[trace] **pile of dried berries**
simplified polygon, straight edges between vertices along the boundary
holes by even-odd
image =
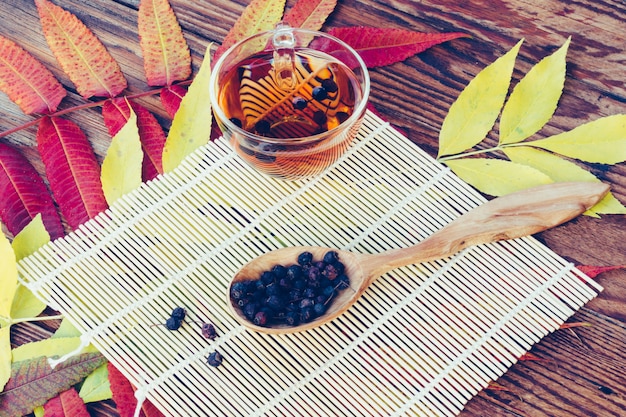
[[[345,266],[339,261],[337,252],[329,250],[320,261],[314,261],[311,252],[301,252],[297,259],[297,264],[287,266],[276,265],[269,271],[263,272],[258,279],[238,281],[231,286],[230,297],[233,304],[239,307],[245,317],[256,325],[266,327],[279,324],[284,324],[291,326],[309,322],[322,315],[326,312],[332,300],[337,296],[340,291],[349,287],[349,279],[345,273]]]

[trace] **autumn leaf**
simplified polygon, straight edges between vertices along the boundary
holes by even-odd
[[[112,394],[108,378],[108,361],[107,364],[103,364],[88,376],[87,377],[82,384],[80,389],[79,394],[85,403],[107,400],[112,398]]]
[[[570,41],[570,37],[561,48],[551,55],[543,59],[532,68],[516,86],[504,107],[501,115],[499,139],[501,144],[508,144],[522,141],[538,131],[549,121],[557,107],[558,101],[561,95],[565,81],[566,69],[566,56]]]
[[[133,417],[137,406],[137,400],[134,394],[134,388],[130,382],[110,361],[107,365],[109,376],[110,387],[112,392],[112,398],[121,417]],[[164,415],[146,399],[142,405],[140,415],[142,417],[160,417]]]
[[[585,274],[590,278],[595,279],[599,275],[606,272],[614,270],[622,269],[626,269],[626,265],[601,266],[585,265],[578,265],[576,268]]]
[[[100,168],[90,144],[82,130],[71,121],[56,117],[46,117],[41,120],[37,135],[38,150],[44,163],[51,190],[60,208],[63,215],[71,227],[75,229],[81,224],[108,208],[104,195],[100,178]]]
[[[569,329],[583,327],[593,327],[593,324],[588,322],[572,322],[570,323],[564,323],[559,326],[559,330]]]
[[[229,31],[221,45],[217,49],[214,56],[214,61],[217,61],[224,52],[237,42],[251,35],[261,32],[270,30],[274,28],[276,24],[280,22],[284,12],[285,0],[252,0]],[[251,49],[258,47],[259,51],[265,44],[251,45]]]
[[[533,146],[538,147],[569,157],[592,163],[615,164],[626,160],[626,114],[619,114],[601,118],[579,126],[571,130],[550,137],[529,142]]]
[[[95,35],[74,15],[47,0],[35,0],[45,37],[49,46],[63,70],[69,77],[76,87],[78,92],[85,98],[97,96],[115,97],[125,89],[127,84],[118,64]]]
[[[498,159],[486,158],[465,158],[463,159],[449,160],[445,162],[452,170],[459,177],[482,192],[494,196],[500,196],[528,188],[554,182],[551,178],[538,170],[528,166]]]
[[[83,401],[78,394],[75,388],[70,388],[70,389],[60,393],[60,395],[47,401],[43,408],[45,412],[44,417],[91,417]]]
[[[298,0],[290,10],[283,16],[283,21],[293,28],[301,28],[316,31],[320,30],[327,17],[333,12],[337,4],[337,0]]]
[[[522,40],[504,55],[482,70],[469,83],[451,106],[443,122],[439,136],[439,145],[438,158],[443,156],[456,154],[471,148],[482,141],[493,127],[497,118],[500,113],[508,92],[515,62]]]
[[[187,90],[185,87],[178,85],[171,85],[173,86],[164,87],[161,91],[160,97],[162,105],[170,117],[174,118],[176,113],[178,110],[183,97],[187,94]]]
[[[141,182],[141,168],[143,157],[137,124],[137,117],[132,109],[130,116],[126,124],[118,132],[113,138],[103,162],[101,170],[101,180],[104,194],[108,204],[112,205],[117,199],[140,186]]]
[[[170,86],[173,82],[187,79],[191,74],[191,55],[187,44],[183,36],[181,28],[171,7],[167,0],[141,0],[138,12],[138,29],[144,62],[144,69],[148,85],[153,86]]]
[[[12,359],[10,339],[10,325],[5,326],[0,328],[0,390],[4,389],[5,386],[10,378],[11,374],[11,365]]]
[[[58,213],[48,190],[42,178],[31,164],[22,154],[12,147],[0,142],[0,217],[9,231],[15,236],[34,219],[37,214],[41,214],[44,223],[52,239],[64,236],[65,232]]]
[[[152,179],[163,172],[162,163],[162,154],[166,139],[163,129],[153,114],[144,107],[137,103],[125,98],[115,98],[105,102],[102,109],[102,112],[106,127],[113,138],[129,120],[131,107],[137,118],[137,126],[143,152],[142,173],[142,178],[144,182]]]
[[[393,28],[353,27],[331,28],[327,33],[344,41],[358,52],[368,68],[388,65],[402,61],[433,46],[456,38],[469,37],[467,34],[455,32],[447,33],[425,33]]]
[[[17,44],[12,41],[0,36],[0,90],[6,93],[11,100],[18,105],[25,114],[40,113],[50,113],[56,111],[59,104],[66,95],[66,91],[50,71],[41,63]]]
[[[207,94],[211,72],[210,44],[206,50],[203,62],[199,71],[181,102],[180,107],[174,118],[164,146],[162,160],[164,173],[175,169],[183,159],[201,146],[207,143],[211,135],[212,118],[211,105]]]
[[[15,254],[10,243],[4,234],[0,232],[0,259],[2,267],[0,270],[0,288],[2,289],[0,292],[0,317],[9,318],[14,295],[17,284],[17,266]]]
[[[514,162],[532,167],[546,174],[555,182],[581,181],[600,182],[594,175],[575,164],[558,156],[542,150],[533,148],[529,146],[513,146],[504,148],[503,150],[509,159]],[[617,200],[613,194],[609,192],[601,201],[585,212],[586,215],[598,217],[598,214],[626,214],[626,208]]]
[[[50,237],[43,224],[40,213],[13,239],[12,246],[17,261],[18,261],[31,254],[50,241]],[[47,305],[38,298],[25,286],[18,284],[16,290],[13,300],[10,314],[12,319],[30,318],[35,317],[42,313]]]
[[[0,393],[0,408],[6,417],[18,417],[30,413],[36,406],[43,405],[49,399],[68,389],[82,380],[95,369],[105,363],[106,359],[100,353],[88,353],[79,355],[70,358],[53,369],[49,366],[47,358],[41,357],[37,359],[13,363],[11,370],[11,377],[5,386],[4,391]]]

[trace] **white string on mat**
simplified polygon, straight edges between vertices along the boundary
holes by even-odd
[[[182,163],[179,169],[142,186],[106,213],[66,238],[53,243],[19,264],[20,275],[71,319],[83,333],[85,342],[92,341],[137,387],[138,405],[147,397],[167,415],[205,415],[213,411],[226,415],[368,415],[385,416],[406,413],[430,416],[456,415],[470,398],[503,373],[538,340],[553,329],[602,289],[545,247],[531,238],[471,248],[447,259],[401,268],[377,280],[358,303],[335,321],[308,332],[286,335],[262,335],[245,331],[225,309],[227,281],[243,263],[265,251],[287,245],[321,245],[371,253],[414,244],[485,200],[478,193],[378,118],[368,112],[356,141],[337,163],[312,181],[278,181],[261,177],[234,155],[223,138],[210,144]],[[171,332],[159,324],[174,306],[186,306],[191,313],[179,331]],[[209,342],[200,335],[197,322],[214,322],[220,338]],[[218,369],[207,366],[205,356],[218,348],[225,361]]]

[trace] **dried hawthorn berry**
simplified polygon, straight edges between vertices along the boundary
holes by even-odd
[[[184,319],[186,316],[186,311],[184,308],[180,307],[175,307],[177,308],[174,308],[171,314],[171,318],[172,317],[179,320],[184,320]]]
[[[323,258],[323,262],[327,263],[332,264],[339,261],[339,256],[337,252],[335,251],[330,251],[326,252]]]
[[[260,311],[255,314],[253,319],[253,323],[258,326],[263,326],[267,324],[268,318],[267,313],[264,311]]]
[[[312,118],[315,123],[320,126],[325,125],[327,121],[327,117],[325,113],[323,111],[319,110],[314,113]]]
[[[183,321],[174,317],[170,317],[166,320],[165,325],[167,329],[172,331],[177,330],[181,327]]]
[[[328,96],[328,92],[325,88],[321,86],[318,86],[312,89],[312,96],[314,100],[318,101],[322,101],[326,99]]]
[[[202,335],[206,338],[214,341],[217,336],[217,332],[213,324],[209,323],[203,323],[202,328]]]
[[[338,91],[338,87],[336,83],[333,79],[329,78],[328,79],[324,79],[321,83],[321,85],[326,91],[330,93],[334,93]]]
[[[210,366],[217,367],[221,365],[223,361],[223,356],[217,351],[213,351],[208,357],[207,362]]]
[[[239,128],[242,128],[243,125],[241,120],[237,118],[230,118],[229,120],[236,126]]]
[[[267,134],[271,131],[271,127],[270,123],[266,120],[259,120],[255,125],[255,129],[257,133],[262,134]]]
[[[301,97],[294,97],[293,101],[292,99],[292,104],[295,110],[303,110],[306,108],[308,104],[307,100]]]
[[[313,257],[312,253],[308,252],[303,252],[298,255],[297,261],[300,266],[306,265],[309,264],[313,261]]]

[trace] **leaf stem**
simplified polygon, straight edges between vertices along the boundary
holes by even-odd
[[[39,123],[42,118],[47,116],[52,117],[56,117],[71,113],[75,111],[101,106],[111,98],[95,102],[90,102],[64,109],[48,115],[38,117],[21,125],[0,133],[0,138],[2,138],[35,125]],[[163,87],[155,89],[141,92],[130,95],[122,96],[128,99],[134,99],[158,94],[163,88]],[[176,84],[179,85],[187,85],[191,83],[191,80],[187,80]]]
[[[60,314],[62,315],[47,316],[43,316],[30,318],[15,319],[15,320],[11,319],[10,324],[16,324],[26,322],[37,322],[41,321],[54,320],[63,319],[64,315]]]
[[[446,156],[436,159],[440,162],[444,162],[448,160],[458,159],[469,156],[488,153],[495,152],[502,150],[504,146],[498,145],[497,146],[490,148],[479,150],[469,152]]]

